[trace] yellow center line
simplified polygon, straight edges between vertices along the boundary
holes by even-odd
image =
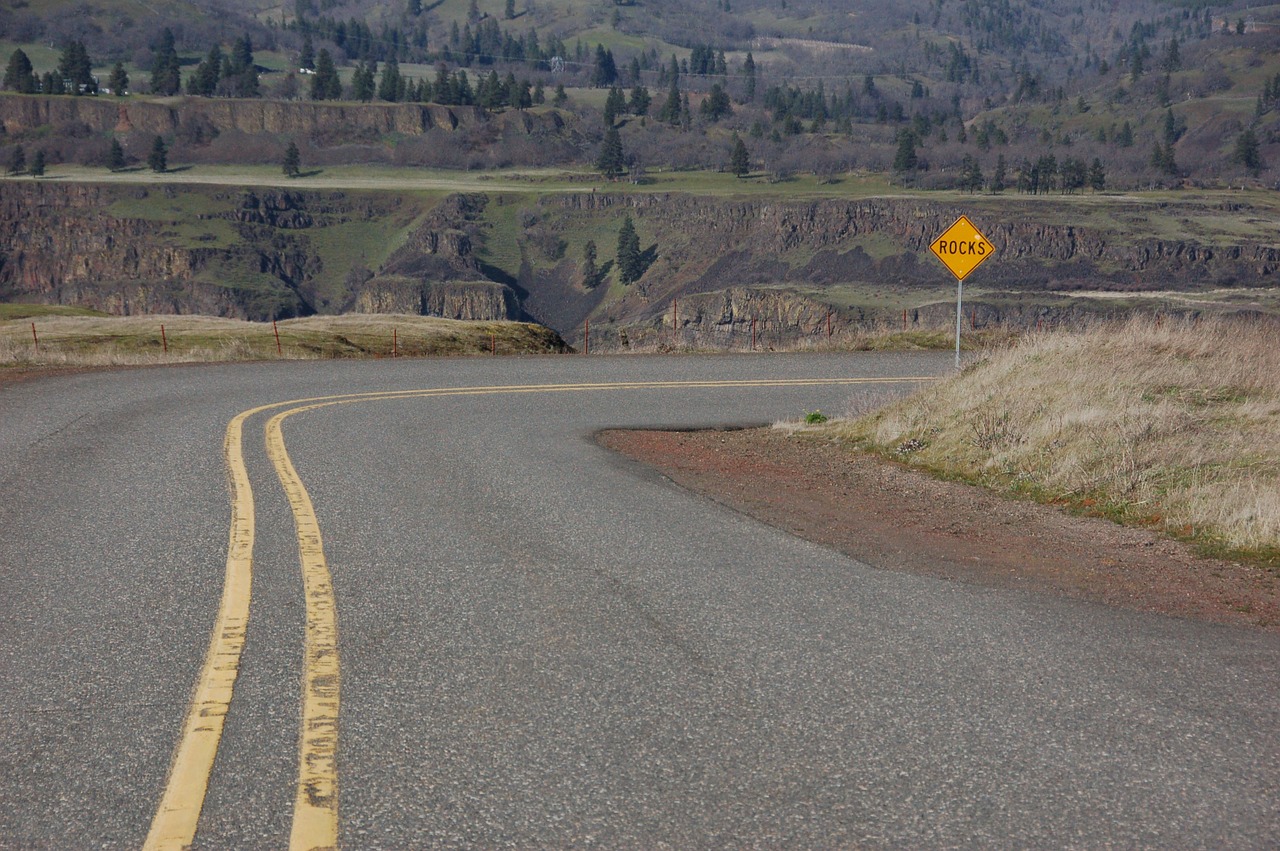
[[[908,383],[934,380],[932,376],[856,378],[618,382],[457,387],[331,395],[270,403],[238,413],[227,426],[223,451],[231,487],[232,520],[222,600],[203,667],[198,678],[162,796],[143,849],[182,849],[192,845],[236,680],[249,615],[254,537],[254,501],[242,447],[244,422],[262,412],[296,406],[271,418],[265,429],[266,451],[276,470],[293,513],[303,575],[307,611],[299,763],[290,847],[295,851],[337,848],[338,822],[337,752],[339,692],[336,610],[331,579],[312,502],[287,453],[281,424],[289,416],[325,407],[358,402],[452,396],[659,389],[711,389],[832,386],[877,383]]]

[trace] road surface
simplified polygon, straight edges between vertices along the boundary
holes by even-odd
[[[484,359],[253,364],[137,370],[53,378],[0,388],[0,848],[143,847],[534,847],[1266,847],[1280,842],[1280,641],[1257,633],[875,570],[694,496],[591,442],[597,428],[763,423],[817,409],[837,414],[856,393],[946,370],[946,354]],[[237,594],[248,612],[247,629],[234,622]]]

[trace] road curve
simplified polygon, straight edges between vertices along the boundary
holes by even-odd
[[[693,496],[590,441],[598,428],[763,423],[815,409],[838,413],[854,395],[904,385],[813,383],[926,376],[946,369],[945,355],[793,355],[765,357],[484,359],[208,366],[59,377],[0,390],[0,847],[141,847],[156,823],[188,732],[224,715],[191,820],[193,847],[379,847],[600,845],[610,847],[1068,845],[1260,847],[1280,843],[1280,641],[1260,634],[874,570]],[[252,515],[248,624],[219,625],[237,549],[231,503]],[[221,711],[202,703],[201,672],[224,631],[235,651],[234,690]],[[312,647],[317,588],[306,575],[308,541],[321,558],[335,616],[332,650]],[[336,748],[327,755],[307,750],[304,682],[336,709],[336,718],[306,721]],[[243,485],[236,476],[228,424],[242,414]],[[315,672],[308,659],[333,657],[334,670]]]

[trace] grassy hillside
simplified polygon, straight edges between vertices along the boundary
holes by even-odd
[[[1261,560],[1280,571],[1280,455],[1274,440],[1280,421],[1280,359],[1274,322],[1162,322],[1144,319],[1082,332],[1031,335],[1004,351],[983,358],[961,373],[861,419],[829,425],[829,432],[852,443],[937,473],[1129,523],[1158,528],[1200,544],[1209,553]]]
[[[0,368],[136,365],[276,359],[371,358],[424,356],[555,353],[564,349],[558,336],[541,326],[506,322],[462,322],[429,317],[399,315],[315,317],[271,323],[255,323],[209,317],[177,316],[118,317],[70,315],[70,311],[47,311],[38,306],[4,305],[0,317]]]

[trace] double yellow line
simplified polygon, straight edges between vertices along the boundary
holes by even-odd
[[[255,415],[283,408],[265,426],[266,449],[293,512],[303,577],[306,614],[302,715],[298,769],[290,849],[336,849],[338,842],[338,806],[337,753],[339,696],[339,666],[336,612],[332,583],[312,502],[287,453],[281,425],[288,417],[326,407],[359,402],[449,396],[667,389],[718,389],[850,385],[874,383],[906,383],[932,380],[929,376],[877,378],[625,382],[466,387],[335,395],[271,403],[238,413],[228,424],[224,441],[224,454],[231,490],[231,525],[222,599],[212,636],[173,758],[164,791],[145,842],[144,849],[184,849],[193,842],[236,679],[247,627],[251,592],[255,518],[253,493],[243,454],[243,433],[246,422]]]

